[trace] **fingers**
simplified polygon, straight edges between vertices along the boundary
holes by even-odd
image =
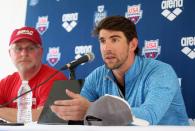
[[[80,95],[73,92],[67,89],[66,90],[65,89],[66,93],[69,97],[75,99],[73,98],[78,98]]]
[[[67,115],[68,114],[73,113],[71,112],[75,112],[80,110],[82,109],[78,106],[57,106],[53,105],[52,104],[51,109],[53,112],[58,112],[59,114],[63,114],[62,113]]]
[[[82,108],[81,108],[78,106],[58,106],[52,105],[51,108],[52,112],[56,113],[57,116],[62,119],[67,120],[80,120],[82,119],[81,115],[82,117],[81,112]]]
[[[54,105],[63,106],[70,106],[79,105],[79,101],[75,99],[71,99],[73,100],[56,100],[54,103]]]
[[[90,105],[90,102],[85,98],[80,95],[73,92],[69,90],[66,90],[67,95],[71,97],[73,99],[69,100],[59,100],[54,102],[54,105],[51,106],[51,110],[60,118],[66,120],[81,120],[83,119],[85,114],[87,110]]]
[[[78,99],[82,98],[81,97],[80,95],[73,92],[67,89],[66,90],[66,94],[71,98],[73,99],[67,100],[58,100],[53,103],[56,105],[62,105],[66,106],[71,105],[69,106],[74,105],[80,104],[79,103]]]

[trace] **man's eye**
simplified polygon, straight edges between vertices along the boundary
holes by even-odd
[[[98,41],[102,44],[105,43],[105,40],[100,40]]]
[[[118,39],[114,38],[113,37],[112,42],[118,42]]]
[[[35,50],[35,47],[30,47],[27,49],[31,51]]]
[[[16,47],[15,50],[18,51],[22,51],[22,48],[20,47]]]

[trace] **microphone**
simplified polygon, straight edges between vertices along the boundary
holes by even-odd
[[[59,70],[73,69],[77,67],[77,66],[81,64],[89,61],[93,61],[95,57],[96,56],[92,53],[86,53],[86,54],[78,59],[74,60],[67,64]]]

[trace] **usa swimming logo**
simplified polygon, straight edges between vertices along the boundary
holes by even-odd
[[[101,6],[97,6],[97,11],[95,12],[94,19],[95,26],[97,26],[99,22],[107,16],[107,11],[104,10],[104,5],[99,5]]]
[[[159,40],[158,39],[156,40],[148,40],[150,41],[145,40],[144,46],[142,50],[142,55],[146,58],[151,58],[156,59],[160,53],[161,50],[161,46],[159,46]]]
[[[70,32],[76,27],[78,19],[78,13],[70,13],[68,14],[63,14],[62,17],[62,23],[63,21],[62,27],[68,32]]]
[[[46,59],[48,63],[52,66],[54,66],[59,62],[61,55],[60,50],[59,52],[60,48],[61,47],[49,47],[49,50],[47,54],[47,58]]]
[[[195,57],[195,36],[191,36],[187,37],[182,37],[181,40],[181,45],[182,47],[181,52],[187,56],[189,57],[187,58],[194,59]]]
[[[171,21],[176,20],[174,19],[182,13],[182,9],[181,9],[183,6],[183,0],[163,0],[161,4],[161,9],[163,10],[161,14],[166,18]]]
[[[49,26],[48,16],[40,16],[42,17],[38,17],[38,22],[36,24],[36,28],[38,32],[42,35],[46,32]]]
[[[125,13],[125,17],[129,19],[135,24],[137,24],[142,17],[143,11],[141,9],[141,4],[137,4],[139,5],[128,6],[127,8],[127,12]]]

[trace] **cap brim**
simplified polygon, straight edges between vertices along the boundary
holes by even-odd
[[[149,122],[145,120],[134,117],[133,118],[133,122],[131,123],[132,125],[141,126],[148,126],[149,124]]]

